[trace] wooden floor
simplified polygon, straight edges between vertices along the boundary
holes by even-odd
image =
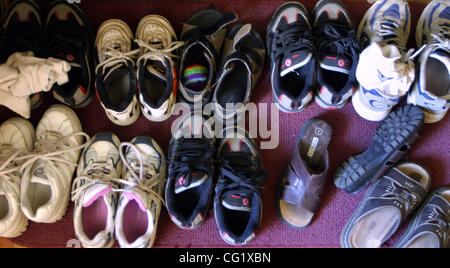
[[[0,238],[0,248],[22,248],[22,246],[17,245],[12,242],[9,240],[4,238]]]

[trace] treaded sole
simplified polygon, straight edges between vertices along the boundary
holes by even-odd
[[[424,113],[419,107],[411,105],[405,105],[389,115],[378,127],[373,137],[372,143],[368,149],[363,153],[356,156],[352,156],[339,167],[335,173],[334,180],[335,186],[349,193],[357,193],[369,183],[377,180],[394,164],[401,159],[409,148],[415,141],[418,137],[417,132],[423,124],[424,120]]]

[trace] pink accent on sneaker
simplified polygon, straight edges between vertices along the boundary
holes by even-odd
[[[132,193],[125,192],[124,194],[123,192],[123,197],[131,201],[131,200],[135,200],[137,204],[138,204],[140,209],[144,212],[146,212],[145,206],[143,202],[136,194]]]
[[[88,202],[83,205],[84,208],[91,206],[95,201],[101,197],[102,197],[110,193],[112,189],[112,186],[109,186],[101,191],[100,191],[91,198]]]

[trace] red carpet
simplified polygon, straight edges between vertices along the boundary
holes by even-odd
[[[350,103],[344,109],[337,111],[326,111],[314,103],[302,113],[290,114],[280,113],[279,121],[280,133],[280,144],[275,150],[262,150],[263,166],[270,174],[264,185],[263,195],[264,209],[262,221],[256,237],[247,247],[339,247],[339,235],[344,225],[362,198],[364,191],[356,195],[350,195],[339,190],[332,184],[333,171],[350,156],[361,152],[369,146],[373,132],[378,124],[366,121],[358,116]],[[303,123],[313,117],[319,117],[329,122],[334,129],[333,138],[329,147],[331,163],[330,172],[319,211],[309,228],[302,230],[293,230],[284,225],[278,217],[275,207],[275,191],[277,182],[283,169],[290,159],[298,133]],[[159,0],[135,0],[131,1],[113,0],[82,0],[80,6],[87,16],[95,30],[105,20],[112,18],[119,18],[127,22],[133,30],[143,16],[150,14],[160,14],[169,19],[178,33],[182,23],[194,12],[202,8],[214,7],[223,12],[238,12],[240,22],[250,22],[265,37],[266,27],[273,13],[284,1],[265,0],[261,1],[243,0],[191,1]],[[409,154],[409,159],[427,167],[432,177],[432,189],[445,185],[450,185],[449,140],[450,118],[449,116],[435,125],[425,125],[420,132],[421,137]],[[129,141],[137,135],[149,135],[158,141],[163,148],[167,149],[170,138],[171,123],[177,116],[173,116],[167,123],[151,123],[142,116],[136,123],[129,127],[116,126],[108,120],[98,101],[94,99],[90,106],[77,112],[85,130],[91,136],[101,131],[112,131],[123,141]],[[187,231],[177,228],[170,220],[165,209],[161,215],[155,247],[228,247],[219,236],[212,210],[206,223],[197,230]],[[72,220],[73,205],[71,205],[65,217],[56,224],[38,224],[30,222],[27,232],[13,241],[18,244],[27,246],[64,247],[70,239],[75,239]],[[267,68],[255,88],[252,101],[256,103],[272,103],[269,73]],[[369,6],[366,1],[344,1],[356,25],[360,20]],[[415,25],[425,4],[411,3],[412,19],[412,31],[410,36],[413,41]],[[47,107],[55,102],[52,97],[47,99],[39,109],[33,112],[31,121],[36,125]],[[0,123],[14,115],[1,107],[0,112]],[[389,246],[397,241],[406,226],[385,244]],[[316,1],[303,1],[307,9],[311,11]]]

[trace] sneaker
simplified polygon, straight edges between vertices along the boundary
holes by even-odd
[[[8,120],[0,126],[0,216],[0,237],[4,237],[11,238],[19,236],[26,230],[28,224],[28,220],[21,210],[20,202],[20,186],[22,175],[19,170],[21,163],[16,158],[27,154],[33,150],[33,145],[35,137],[35,131],[33,125],[28,121],[22,118],[16,117]]]
[[[39,6],[33,0],[17,0],[11,3],[3,15],[2,20],[2,30],[4,34],[0,51],[0,60],[3,64],[14,52],[21,52],[32,51],[36,57],[45,57],[45,53],[43,45],[42,31],[43,23],[40,14]],[[34,109],[38,107],[42,104],[45,94],[41,93],[37,93],[30,96],[31,108]]]
[[[98,64],[96,70],[96,87],[99,100],[106,113],[107,117],[115,124],[121,126],[125,126],[130,125],[136,121],[140,114],[140,108],[138,99],[136,95],[137,91],[137,84],[135,74],[135,59],[140,50],[133,50],[134,37],[128,25],[124,21],[112,19],[104,22],[100,27],[98,31],[95,43],[98,59]]]
[[[252,90],[259,78],[263,70],[265,55],[264,41],[256,31],[252,28],[251,24],[243,25],[239,24],[232,27],[226,37],[224,46],[222,63],[219,69],[217,81],[213,99],[215,115],[218,119],[227,123],[232,123],[239,120],[245,111],[245,106],[250,100]],[[238,120],[232,120],[236,117]],[[231,105],[231,109],[227,106]]]
[[[224,138],[218,142],[218,158],[220,162],[219,176],[215,189],[214,209],[216,222],[219,228],[220,235],[224,241],[231,245],[244,245],[248,243],[255,237],[255,233],[261,220],[263,207],[260,190],[263,180],[267,177],[267,173],[262,170],[261,157],[255,144],[249,137],[247,132],[236,127],[231,127],[224,130]]]
[[[87,106],[90,102],[93,94],[94,72],[92,48],[94,36],[92,31],[86,18],[80,9],[74,4],[69,4],[68,1],[61,0],[55,2],[49,7],[49,11],[45,23],[48,34],[48,56],[66,61],[71,65],[71,69],[68,74],[69,78],[69,82],[61,86],[55,84],[52,89],[54,98],[59,101],[74,108],[79,108]]]
[[[181,37],[185,44],[180,63],[180,79],[179,83],[180,99],[192,109],[196,105],[209,103],[213,95],[213,83],[216,78],[216,69],[220,59],[219,57],[226,32],[226,26],[231,23],[237,20],[237,15],[233,13],[223,15],[218,11],[214,9],[205,9],[197,12],[190,17],[183,25]]]
[[[115,226],[114,219],[119,194],[115,191],[118,187],[118,182],[113,179],[119,180],[122,172],[122,163],[119,153],[119,148],[120,142],[117,136],[111,133],[98,133],[91,139],[83,152],[78,165],[77,175],[72,185],[72,199],[75,203],[73,215],[74,227],[76,235],[78,239],[84,247],[92,248],[111,247],[115,244],[114,231]]]
[[[74,172],[79,158],[80,152],[86,145],[83,141],[83,139],[89,140],[89,136],[82,132],[81,124],[77,116],[69,107],[57,104],[50,107],[44,114],[36,129],[36,138],[34,146],[34,151],[26,156],[26,162],[20,167],[23,172],[21,187],[21,197],[20,199],[22,210],[27,217],[34,222],[45,223],[53,223],[59,220],[64,216],[69,204],[70,189]]]
[[[425,114],[425,123],[434,123],[443,119],[449,110],[450,104],[450,30],[450,8],[448,1],[440,0],[435,0],[427,5],[419,19],[416,32],[416,40],[418,48],[426,43],[426,48],[421,52],[417,65],[417,77],[407,98],[408,103],[420,106],[423,110]]]
[[[413,60],[416,55],[412,55],[412,50],[406,53],[407,40],[409,35],[411,19],[408,2],[401,0],[387,0],[385,1],[377,1],[369,8],[359,26],[357,37],[363,50],[360,57],[356,72],[356,77],[360,85],[352,98],[352,102],[356,112],[362,117],[371,121],[380,121],[387,117],[391,110],[400,100],[402,96],[406,95],[415,77],[415,72]]]
[[[315,86],[315,46],[313,42],[312,30],[305,7],[301,4],[296,2],[288,2],[279,7],[273,16],[268,27],[266,44],[271,62],[271,76],[272,94],[275,102],[281,111],[286,112],[299,112],[306,108],[309,104],[313,97],[313,90]]]
[[[137,61],[137,75],[139,91],[139,97],[142,112],[148,120],[157,122],[167,120],[171,115],[175,104],[178,85],[177,65],[178,61],[178,50],[184,43],[177,41],[177,36],[169,21],[163,17],[158,15],[149,15],[141,20],[138,26],[136,33],[137,43],[141,48],[139,57]]]
[[[214,132],[208,118],[200,113],[191,113],[182,119],[182,120],[177,126],[173,137],[170,143],[168,157],[170,164],[168,170],[168,178],[165,194],[168,212],[172,221],[179,227],[185,229],[193,229],[198,227],[205,221],[212,195],[213,186],[215,143]]]
[[[115,232],[117,240],[121,247],[136,248],[151,248],[155,240],[160,213],[164,203],[163,193],[166,180],[166,166],[164,153],[158,144],[152,139],[148,137],[138,137],[129,143],[122,143],[120,149],[121,158],[125,166],[123,170],[122,182],[125,186],[122,194],[119,200],[115,218]]]
[[[315,101],[321,107],[327,109],[340,109],[348,102],[356,89],[358,83],[355,74],[359,59],[359,47],[355,39],[355,32],[354,27],[348,12],[342,2],[338,0],[321,0],[316,5],[313,12],[313,19],[314,33],[318,41],[318,49],[317,53],[318,57],[317,70],[317,86],[319,90],[316,92]]]

